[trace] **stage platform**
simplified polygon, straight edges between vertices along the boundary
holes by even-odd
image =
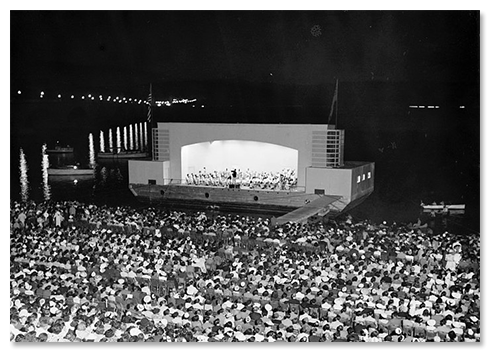
[[[152,160],[128,160],[129,189],[142,202],[168,207],[181,206],[191,209],[199,207],[227,210],[264,213],[273,211],[284,221],[302,222],[313,216],[335,216],[358,204],[373,192],[375,167],[374,162],[356,161],[344,161],[344,132],[331,125],[271,124],[236,124],[180,123],[165,122],[152,129]],[[254,174],[260,179],[264,175],[279,175],[285,170],[294,171],[294,189],[284,190],[271,190],[251,188],[230,188],[187,184],[188,180],[204,177],[212,179],[217,174],[223,174],[230,179],[232,170]]]

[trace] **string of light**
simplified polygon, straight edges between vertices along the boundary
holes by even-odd
[[[52,99],[63,100],[67,99],[74,100],[97,101],[103,101],[115,103],[120,104],[137,104],[139,105],[144,104],[149,105],[150,103],[145,99],[141,99],[137,98],[120,96],[96,94],[80,94],[76,95],[74,94],[50,93],[49,95]],[[167,107],[176,104],[187,104],[194,103],[198,100],[195,98],[191,99],[187,98],[172,98],[174,99],[154,101],[154,106],[158,107],[167,106]],[[48,94],[44,91],[40,91],[38,97],[40,100],[47,99]],[[22,97],[24,93],[20,90],[18,90],[17,95]]]

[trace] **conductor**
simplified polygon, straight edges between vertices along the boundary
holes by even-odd
[[[234,169],[231,171],[232,177],[232,181],[233,187],[236,187],[236,183],[237,173],[236,169]]]

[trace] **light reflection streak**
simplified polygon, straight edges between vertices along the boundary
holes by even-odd
[[[144,146],[146,150],[148,147],[148,141],[147,126],[147,122],[145,122],[143,123],[144,131]]]
[[[140,122],[139,126],[140,140],[140,150],[142,151],[144,150],[144,146],[143,131],[143,123]]]
[[[22,201],[25,202],[28,200],[29,194],[29,185],[27,175],[28,168],[24,152],[22,148],[20,148],[20,163],[19,168],[20,174],[21,196]]]
[[[116,132],[116,146],[117,150],[116,150],[117,152],[120,151],[121,147],[121,142],[120,127],[117,127]]]
[[[113,130],[109,129],[109,152],[113,152],[113,146],[112,131]]]
[[[123,131],[123,145],[125,150],[127,150],[128,146],[127,133],[127,126],[124,126]]]
[[[132,150],[133,150],[133,132],[132,125],[129,125],[129,149]]]
[[[138,124],[136,123],[134,124],[135,140],[135,150],[138,150],[139,148],[139,141]]]
[[[92,169],[95,165],[95,155],[94,146],[93,137],[92,133],[89,133],[89,164]]]
[[[47,145],[43,143],[42,148],[42,159],[41,164],[42,168],[43,188],[43,192],[44,200],[48,201],[51,197],[51,188],[48,182],[49,155],[46,153]]]
[[[100,152],[105,152],[104,135],[103,131],[101,129],[100,134]]]

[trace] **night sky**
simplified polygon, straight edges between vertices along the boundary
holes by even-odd
[[[64,86],[134,86],[151,82],[198,81],[239,79],[254,82],[311,85],[330,83],[336,78],[346,81],[437,82],[479,82],[479,12],[458,11],[195,11],[11,11],[11,68],[12,82]]]

